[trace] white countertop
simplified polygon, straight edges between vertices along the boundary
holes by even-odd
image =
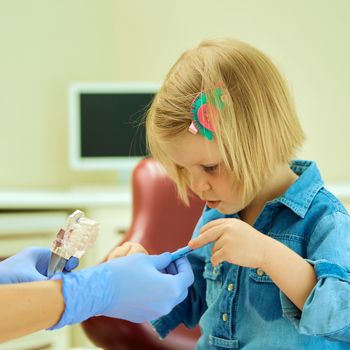
[[[131,204],[131,189],[127,186],[113,187],[85,187],[61,189],[10,189],[0,188],[0,209],[59,209],[63,208],[112,206],[125,205]]]

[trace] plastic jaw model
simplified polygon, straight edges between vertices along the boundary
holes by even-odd
[[[68,216],[66,227],[65,229],[60,229],[57,234],[55,239],[52,244],[51,250],[52,252],[48,272],[49,279],[54,273],[62,271],[67,261],[72,257],[81,258],[88,248],[92,247],[96,240],[99,230],[99,224],[85,216],[84,212],[77,210]]]

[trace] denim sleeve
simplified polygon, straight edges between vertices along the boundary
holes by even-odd
[[[320,220],[310,238],[307,250],[307,261],[314,266],[315,271],[318,281],[305,302],[302,312],[281,292],[281,300],[283,315],[291,320],[296,327],[300,334],[321,336],[334,341],[350,342],[350,219],[347,214],[340,212],[335,212],[324,217]]]
[[[176,306],[169,314],[151,322],[154,329],[160,336],[161,338],[165,338],[170,331],[174,329],[183,322],[189,329],[195,327],[199,321],[199,320],[207,308],[206,299],[205,300],[206,283],[203,277],[204,263],[204,251],[200,249],[189,254],[188,258],[191,264],[194,274],[194,282],[188,291],[188,295],[185,300]],[[201,228],[207,220],[206,219],[207,214],[206,213],[207,209],[205,208],[203,213],[197,224],[192,237],[194,237],[198,235]]]

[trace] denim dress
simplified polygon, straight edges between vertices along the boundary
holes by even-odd
[[[189,257],[195,276],[195,282],[189,289],[187,298],[173,309],[169,314],[152,322],[154,328],[162,338],[182,322],[188,327],[193,327],[199,323],[202,334],[196,346],[196,350],[223,349],[350,349],[350,219],[346,210],[336,197],[325,189],[319,170],[313,161],[292,161],[291,168],[299,177],[284,194],[267,203],[254,224],[254,228],[289,247],[313,265],[318,281],[308,297],[301,312],[261,269],[247,268],[225,262],[214,268],[210,261],[212,244],[191,253]],[[193,237],[197,237],[202,226],[210,221],[221,218],[239,218],[239,214],[225,215],[206,207],[193,233]]]

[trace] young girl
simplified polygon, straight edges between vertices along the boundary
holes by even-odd
[[[148,143],[151,153],[164,167],[177,185],[180,196],[186,203],[188,187],[205,201],[206,205],[189,244],[194,250],[189,257],[195,276],[195,283],[190,287],[188,297],[167,315],[153,322],[153,326],[162,338],[181,323],[191,327],[199,323],[202,333],[196,349],[349,349],[350,338],[350,219],[342,204],[326,190],[316,164],[310,161],[291,161],[304,136],[285,82],[276,68],[264,54],[247,44],[229,39],[203,41],[197,48],[186,51],[172,67],[152,105],[146,121]]]

